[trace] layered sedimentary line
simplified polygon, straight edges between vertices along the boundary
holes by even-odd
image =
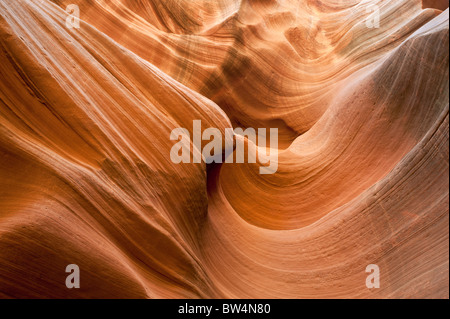
[[[226,111],[235,126],[252,127],[279,127],[282,145],[289,144],[299,135],[309,130],[323,114],[332,101],[339,84],[355,71],[375,61],[396,47],[418,28],[438,14],[432,10],[422,12],[421,1],[270,1],[213,1],[207,6],[201,1],[159,1],[137,2],[152,9],[159,8],[160,19],[153,19],[154,15],[147,16],[133,6],[129,7],[130,1],[78,1],[59,0],[54,2],[64,8],[71,3],[79,4],[85,20],[103,32],[156,66],[173,78],[213,100]],[[156,21],[163,20],[165,25],[183,25],[188,20],[191,26],[201,25],[210,19],[206,10],[217,12],[217,29],[210,24],[205,28],[212,31],[206,32],[202,29],[187,26],[183,29],[169,30]],[[379,28],[367,28],[366,20],[373,11],[367,10],[378,5],[381,14]],[[190,20],[185,19],[186,14],[190,15]]]
[[[443,13],[408,38],[402,45],[379,62],[355,74],[339,95],[335,95],[335,101],[314,127],[306,134],[295,140],[291,147],[279,154],[279,170],[277,174],[264,176],[258,174],[258,165],[225,165],[223,169],[222,188],[231,205],[248,221],[262,227],[280,229],[301,227],[313,222],[351,199],[388,174],[392,169],[422,138],[429,129],[448,109],[448,28],[447,13]],[[430,72],[437,77],[429,77]],[[434,50],[427,50],[428,45]]]
[[[449,8],[449,1],[445,0],[423,0],[422,3],[423,8],[432,8],[440,10],[444,10],[443,11]]]
[[[38,268],[44,278],[53,278],[63,264],[78,259],[88,270],[86,280],[99,285],[97,296],[138,296],[142,297],[205,296],[209,288],[194,250],[199,220],[206,212],[205,165],[176,166],[167,160],[171,145],[168,138],[173,127],[187,127],[190,121],[185,114],[202,119],[205,126],[224,127],[229,125],[224,113],[213,103],[170,78],[151,65],[87,25],[79,32],[71,32],[64,27],[66,14],[49,2],[15,1],[1,4],[2,74],[1,90],[2,202],[6,216],[2,225],[2,266],[10,267],[2,273],[5,294],[29,296],[67,296],[66,287],[53,290],[52,285],[44,282],[41,291],[30,289],[27,285],[39,285],[31,279],[19,286],[13,281],[23,276],[21,267],[27,267],[26,258],[29,250],[41,263],[27,265]],[[98,276],[111,283],[111,287],[99,284]],[[15,255],[25,259],[10,265]]]
[[[0,2],[0,296],[15,298],[217,298],[448,298],[448,10],[422,9],[422,1],[242,1],[20,0]],[[171,130],[186,127],[191,137],[193,120],[202,120],[203,128],[258,127],[281,129],[277,174],[260,176],[258,164],[222,164],[206,169],[205,164],[175,164],[170,160]],[[64,284],[66,264],[79,264],[83,277],[81,289],[68,290]],[[377,264],[382,272],[382,288],[373,290],[366,288],[366,265]],[[65,24],[67,4],[78,4],[81,12],[81,29],[68,29]],[[379,28],[366,23],[376,7],[380,14]]]
[[[409,37],[407,41],[375,68],[357,76],[353,83],[356,87],[342,93],[340,102],[330,109],[312,130],[300,138],[280,158],[281,172],[273,176],[259,176],[250,165],[240,167],[229,165],[217,171],[210,183],[210,225],[206,232],[204,243],[208,268],[226,295],[252,297],[256,296],[293,298],[339,298],[346,296],[364,298],[397,297],[410,298],[415,296],[428,297],[448,295],[448,155],[448,10]],[[390,287],[379,291],[364,290],[364,275],[359,271],[372,262],[389,271],[385,278]],[[361,187],[361,192],[356,198],[343,202],[346,189],[356,191],[358,182],[369,183],[375,171],[383,172],[384,176],[371,186]],[[340,150],[330,163],[321,163],[315,170],[311,163],[319,162],[319,158],[333,152]],[[370,132],[378,137],[376,142],[363,132]],[[319,205],[323,205],[319,215],[313,213]],[[225,275],[225,269],[237,269],[233,273]],[[335,200],[336,208],[324,206]],[[214,257],[217,253],[226,263],[220,262]],[[321,147],[321,139],[331,144]],[[433,81],[424,74],[435,74]],[[346,140],[345,146],[341,148],[337,145]],[[391,142],[395,153],[388,151]],[[331,128],[338,123],[340,131]],[[414,81],[405,81],[399,74]],[[342,161],[346,163],[346,168],[338,164]],[[301,166],[303,160],[311,165]],[[356,159],[359,166],[351,166]],[[213,252],[210,247],[221,247]],[[429,45],[434,50],[425,50]]]

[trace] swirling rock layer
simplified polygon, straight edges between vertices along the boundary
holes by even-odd
[[[446,1],[328,0],[109,0],[7,0],[0,3],[0,297],[7,298],[449,298],[449,115],[449,13]],[[174,164],[170,159],[170,131],[180,127],[192,131],[193,120],[201,120],[204,128],[279,128],[278,171],[272,175],[259,175],[259,164]],[[65,268],[76,263],[81,269],[81,288],[67,289]],[[365,269],[370,263],[380,266],[381,288],[367,289]],[[81,14],[80,29],[66,28],[67,5],[78,4]],[[375,24],[373,13],[379,13],[379,24]]]

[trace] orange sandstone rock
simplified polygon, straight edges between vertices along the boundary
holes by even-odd
[[[0,2],[0,298],[449,298],[448,152],[449,14],[444,1],[425,1],[415,0],[313,0],[90,0],[9,0]],[[278,171],[272,175],[259,175],[260,163],[208,165],[201,163],[174,164],[170,159],[172,129],[191,128],[194,120],[200,120],[205,128],[272,128],[279,128]],[[67,290],[65,267],[76,263],[81,269],[81,288]],[[382,279],[380,289],[367,289],[365,268],[370,264],[379,265]],[[80,6],[80,28],[66,28],[67,5]],[[378,11],[379,25],[368,22]]]

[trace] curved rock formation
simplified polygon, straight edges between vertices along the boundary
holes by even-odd
[[[449,158],[449,12],[443,1],[397,0],[89,0],[9,0],[0,2],[0,297],[7,298],[449,298]],[[272,175],[259,175],[261,163],[229,164],[175,164],[170,159],[172,129],[187,128],[192,140],[194,120],[201,120],[203,128],[273,128],[279,128],[278,171]],[[374,263],[380,267],[382,285],[377,289],[366,288],[366,266]],[[77,264],[81,271],[81,288],[69,290],[65,284],[68,264]],[[81,15],[80,28],[67,28],[67,5],[78,5]],[[191,139],[191,153],[198,152]]]

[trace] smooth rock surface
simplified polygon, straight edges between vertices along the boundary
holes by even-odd
[[[0,9],[0,298],[449,298],[449,12],[444,1],[399,0],[63,0],[3,0]],[[179,127],[192,131],[193,120],[201,120],[204,128],[279,128],[280,140],[277,174],[259,175],[259,164],[174,164],[170,159],[170,131]],[[77,264],[81,270],[81,289],[66,289],[66,265]],[[381,271],[381,288],[367,289],[365,269],[368,264],[377,264]],[[81,15],[81,29],[66,28],[67,5],[78,4]],[[367,27],[375,5],[380,14],[379,27]]]

